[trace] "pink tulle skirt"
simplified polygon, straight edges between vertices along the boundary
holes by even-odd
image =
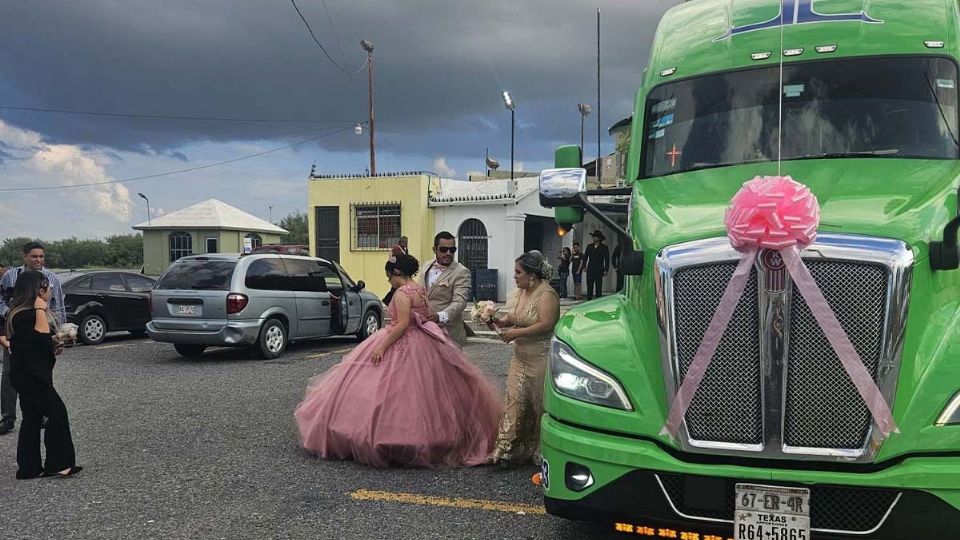
[[[379,365],[372,362],[373,351],[387,336],[387,329],[376,333],[345,357],[342,362],[309,382],[305,398],[297,407],[294,414],[303,447],[327,459],[349,459],[375,467],[394,465],[430,467],[454,467],[479,465],[487,459],[495,442],[502,403],[499,393],[483,373],[467,359],[462,351],[448,339],[436,325],[415,317],[405,334],[387,350]]]

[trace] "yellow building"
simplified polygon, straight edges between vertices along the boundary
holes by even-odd
[[[401,236],[408,236],[409,252],[423,263],[432,258],[432,245],[435,232],[433,212],[429,205],[431,195],[440,189],[439,178],[420,174],[379,176],[313,177],[309,181],[308,200],[310,251],[315,256],[339,262],[355,281],[364,280],[368,289],[382,297],[390,290],[383,270],[392,247],[397,244]]]

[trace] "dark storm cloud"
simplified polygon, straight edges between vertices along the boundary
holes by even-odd
[[[211,0],[205,1],[87,0],[3,2],[0,17],[0,105],[197,116],[365,121],[367,113],[366,70],[350,77],[339,72],[321,55],[289,1]],[[330,54],[352,69],[362,62],[361,37],[374,40],[378,142],[380,150],[423,155],[477,155],[485,146],[502,145],[509,128],[509,115],[500,101],[501,89],[509,89],[517,100],[518,142],[529,153],[545,154],[556,143],[572,143],[579,137],[578,101],[595,102],[595,3],[566,0],[507,1],[475,0],[326,0],[342,46],[342,55],[319,0],[297,1]],[[39,132],[55,142],[102,145],[117,149],[152,152],[201,140],[299,139],[339,126],[107,118],[0,110],[0,119]],[[629,113],[659,15],[678,0],[600,1],[603,17],[603,129]],[[356,151],[364,149],[350,131],[323,139],[318,143],[332,150]],[[596,137],[595,118],[588,132]]]

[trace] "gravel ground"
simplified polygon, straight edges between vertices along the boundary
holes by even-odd
[[[355,499],[349,495],[359,490],[379,490],[439,497],[481,499],[521,505],[541,505],[540,491],[528,481],[535,468],[503,469],[492,467],[439,471],[407,469],[376,470],[348,462],[318,461],[300,449],[292,416],[308,378],[331,367],[354,343],[346,339],[293,345],[284,357],[273,361],[254,360],[240,350],[215,350],[197,362],[179,357],[171,346],[123,336],[111,339],[100,346],[68,348],[56,370],[56,383],[68,407],[79,462],[86,470],[70,479],[14,480],[16,433],[0,438],[0,539],[166,538],[336,538],[562,538],[600,538],[598,530],[549,516]],[[466,348],[472,360],[503,383],[510,352],[508,347],[491,340],[479,340]]]

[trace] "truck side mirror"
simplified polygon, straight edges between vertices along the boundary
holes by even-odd
[[[960,229],[960,216],[957,216],[948,222],[944,229],[942,241],[931,241],[929,244],[929,257],[932,270],[952,270],[960,268],[960,248],[958,248],[958,229]]]
[[[586,170],[582,168],[555,168],[543,170],[540,175],[539,182],[539,191],[540,203],[544,208],[573,207],[579,206],[580,202],[579,195],[586,192]]]

